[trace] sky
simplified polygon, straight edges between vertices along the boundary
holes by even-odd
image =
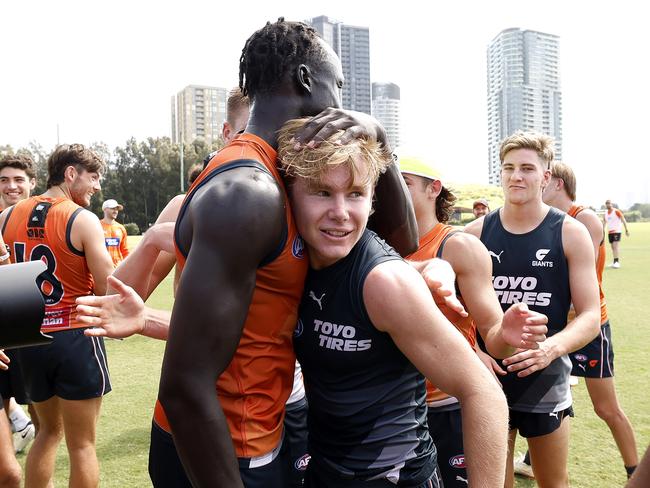
[[[123,145],[129,139],[171,135],[170,97],[189,84],[235,87],[242,46],[252,32],[280,16],[298,21],[324,14],[343,23],[370,27],[371,80],[398,83],[402,99],[402,139],[410,151],[433,159],[451,183],[487,183],[486,47],[502,29],[517,27],[560,35],[560,69],[563,103],[563,160],[574,168],[578,181],[578,201],[599,207],[608,197],[624,208],[636,202],[650,202],[650,159],[646,146],[650,129],[650,36],[643,1],[511,1],[399,2],[331,1],[323,3],[285,0],[224,2],[188,0],[174,2],[141,0],[103,2],[62,0],[53,1],[0,2],[0,145],[24,146],[33,140],[50,150],[58,141],[89,143],[101,141],[112,147]]]

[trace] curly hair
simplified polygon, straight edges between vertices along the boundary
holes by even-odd
[[[296,144],[292,140],[296,132],[305,125],[309,118],[301,118],[291,120],[284,124],[278,134],[278,157],[282,171],[289,180],[296,178],[304,178],[311,182],[319,181],[323,173],[329,169],[345,164],[350,170],[354,182],[364,185],[369,184],[373,188],[379,177],[392,162],[392,157],[385,152],[381,143],[363,138],[356,139],[344,145],[334,143],[344,131],[338,131],[315,148],[306,147],[298,150],[294,148]],[[359,160],[365,162],[360,164]]]
[[[309,61],[320,61],[324,56],[324,51],[317,41],[320,37],[315,29],[301,22],[290,22],[281,17],[274,23],[268,22],[263,28],[258,30],[247,40],[240,57],[239,74],[239,86],[244,96],[249,96],[252,100],[259,93],[267,92],[278,86],[282,82],[285,75],[302,63]]]
[[[79,171],[83,170],[89,172],[103,173],[105,168],[105,162],[93,151],[87,148],[82,144],[64,144],[56,147],[54,151],[49,157],[47,162],[48,172],[47,188],[61,184],[65,178],[65,171],[68,166],[73,166]]]
[[[34,163],[31,157],[21,154],[14,155],[8,155],[3,157],[0,161],[0,171],[6,167],[11,167],[25,172],[29,179],[34,179],[36,175],[34,167]]]

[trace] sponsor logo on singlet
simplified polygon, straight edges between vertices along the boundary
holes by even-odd
[[[535,255],[536,259],[531,262],[532,266],[537,267],[548,267],[553,268],[553,261],[544,261],[545,258],[550,251],[550,249],[538,249]]]
[[[296,327],[294,331],[294,335],[295,337],[299,337],[302,335],[304,328],[303,324],[301,319],[298,319],[298,321]]]
[[[356,333],[356,328],[352,326],[332,323],[332,322],[314,319],[314,331],[319,334],[319,346],[326,349],[350,352],[364,351],[370,349],[372,345],[372,339],[365,339],[359,340],[355,339]]]
[[[503,250],[497,254],[494,252],[490,250],[488,251],[490,256],[495,258],[498,262],[500,265],[501,263],[501,255],[502,255],[504,251]]]
[[[551,302],[552,293],[548,292],[540,292],[536,291],[538,283],[537,277],[493,276],[493,286],[499,299],[502,304],[512,304],[522,302],[528,305],[544,306],[549,306]]]
[[[295,461],[294,465],[295,469],[300,471],[304,471],[307,469],[309,462],[311,458],[310,454],[306,453]]]
[[[105,238],[105,243],[107,247],[115,247],[119,246],[120,240],[119,238],[115,237],[108,237],[110,238]]]
[[[28,228],[27,231],[27,237],[30,239],[45,239],[45,229],[43,228]]]
[[[588,358],[587,357],[586,355],[582,354],[574,354],[574,357],[577,361],[582,362],[586,362]]]
[[[300,236],[296,236],[294,239],[292,246],[292,255],[298,259],[302,259],[304,256],[304,242]]]
[[[459,454],[449,459],[449,465],[454,468],[462,469],[466,467],[465,462],[465,458],[464,454]]]

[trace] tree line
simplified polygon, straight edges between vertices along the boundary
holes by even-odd
[[[125,207],[118,217],[118,221],[125,224],[134,223],[144,232],[156,219],[158,215],[171,198],[180,193],[180,144],[172,144],[168,137],[148,138],[139,142],[132,137],[124,146],[114,148],[112,152],[106,144],[100,142],[89,145],[108,165],[101,181],[102,191],[93,197],[89,209],[101,218],[103,214],[101,207],[103,200],[111,198],[116,200]],[[33,194],[37,195],[45,192],[47,177],[47,162],[50,152],[34,141],[27,146],[15,149],[8,145],[0,145],[0,157],[9,154],[24,154],[30,156],[35,163],[36,177],[36,187]],[[184,188],[187,189],[187,172],[192,165],[201,163],[206,156],[222,146],[221,140],[210,144],[198,139],[183,146],[184,166]]]

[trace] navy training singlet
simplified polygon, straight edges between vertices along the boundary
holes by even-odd
[[[480,239],[487,248],[493,263],[493,285],[504,312],[514,303],[523,302],[532,310],[548,315],[548,337],[564,329],[571,301],[568,266],[562,243],[562,228],[566,214],[550,206],[550,210],[538,227],[524,234],[512,234],[503,227],[498,209],[485,216]],[[568,408],[572,402],[569,386],[571,363],[567,355],[556,359],[544,369],[524,378],[518,378],[514,372],[500,377],[510,409],[523,412],[540,413],[556,412]]]
[[[401,483],[417,484],[429,478],[436,466],[435,448],[429,435],[426,419],[426,393],[424,377],[399,350],[389,335],[376,329],[369,318],[363,302],[363,285],[368,274],[377,264],[402,258],[372,231],[366,230],[349,255],[333,265],[321,270],[309,270],[299,313],[299,322],[294,335],[294,347],[299,361],[302,365],[309,408],[309,452],[312,457],[310,463],[316,463],[331,472],[362,479],[385,477]]]

